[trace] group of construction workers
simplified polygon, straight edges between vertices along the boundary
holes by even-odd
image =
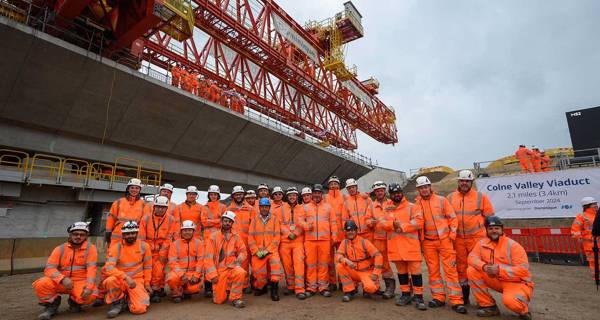
[[[207,78],[200,78],[199,73],[186,71],[186,69],[179,65],[171,66],[171,76],[172,74],[171,84],[200,97],[221,105],[239,113],[244,113],[244,108],[246,105],[246,99],[240,94],[235,91],[235,89],[227,90],[215,82]]]
[[[521,173],[526,173],[543,172],[552,171],[551,163],[551,159],[544,151],[540,151],[538,147],[532,146],[532,149],[528,149],[525,145],[519,145],[518,150],[514,153],[519,162],[521,170]]]
[[[165,183],[149,204],[141,196],[142,183],[138,178],[129,180],[125,196],[112,203],[106,224],[106,240],[108,244],[106,262],[100,273],[100,282],[96,281],[97,250],[87,239],[89,229],[85,222],[77,222],[68,228],[68,242],[57,247],[49,258],[43,276],[32,285],[44,309],[39,319],[49,319],[57,313],[61,294],[69,294],[69,307],[78,312],[84,304],[110,305],[107,317],[113,318],[126,309],[135,314],[145,313],[150,303],[158,303],[169,292],[173,302],[178,303],[201,290],[218,305],[228,301],[235,307],[244,308],[243,294],[263,295],[268,292],[272,301],[279,301],[279,281],[285,279],[285,295],[292,295],[301,300],[317,295],[331,298],[333,290],[342,290],[342,302],[349,302],[356,296],[360,286],[364,297],[380,296],[384,299],[394,299],[397,306],[415,305],[418,310],[443,307],[448,301],[454,311],[465,315],[471,291],[479,306],[477,316],[497,316],[500,312],[489,290],[501,292],[504,305],[524,319],[532,319],[528,307],[534,288],[525,251],[519,244],[504,235],[502,221],[494,215],[493,206],[486,195],[473,189],[474,175],[469,169],[459,172],[457,189],[446,198],[435,194],[427,177],[421,176],[416,179],[417,198],[414,203],[408,202],[400,184],[378,181],[372,184],[372,200],[369,193],[359,192],[356,179],[345,180],[346,195],[342,194],[340,179],[334,176],[328,179],[327,190],[320,184],[300,189],[273,187],[261,183],[255,191],[236,186],[232,189],[230,205],[222,204],[220,188],[214,184],[208,188],[208,202],[204,205],[197,203],[198,191],[193,185],[186,188],[186,201],[178,205],[170,201],[174,186]],[[422,264],[424,258],[427,268],[432,299],[425,305]],[[396,284],[392,264],[396,271],[401,294],[396,297]]]

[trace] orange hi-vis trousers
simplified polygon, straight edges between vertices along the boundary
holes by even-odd
[[[297,294],[305,292],[305,268],[304,263],[305,256],[303,243],[299,242],[281,242],[279,250],[285,274],[287,289],[292,290]]]
[[[49,277],[44,276],[44,277],[37,279],[32,285],[36,295],[41,303],[48,303],[53,302],[56,297],[60,294],[69,294],[71,299],[79,304],[87,305],[94,301],[98,292],[94,285],[94,287],[91,294],[84,300],[81,296],[85,287],[87,285],[85,280],[73,281],[73,290],[66,290],[62,283],[58,284]]]
[[[344,264],[340,263],[336,263],[336,270],[343,288],[343,292],[347,293],[356,290],[355,282],[360,282],[363,286],[363,291],[367,293],[375,293],[379,289],[379,285],[370,278],[373,273],[372,269],[364,271],[360,271],[352,269]]]
[[[331,258],[331,240],[306,240],[304,243],[306,258],[306,274],[307,286],[306,290],[312,292],[323,291],[328,290],[329,281],[328,268]]]
[[[204,281],[200,281],[196,284],[191,284],[188,282],[184,283],[181,279],[184,274],[186,274],[188,281],[193,277],[196,272],[191,271],[186,273],[172,271],[167,274],[166,282],[170,289],[171,296],[176,297],[180,297],[184,294],[194,294],[199,292],[201,285]]]
[[[396,267],[398,275],[404,274],[408,274],[411,276],[422,275],[421,266],[421,261],[393,261]],[[401,292],[410,292],[411,289],[410,282],[405,283],[400,283]],[[424,290],[422,286],[418,286],[413,283],[413,293],[422,295]]]
[[[461,286],[468,284],[467,270],[468,264],[468,257],[469,253],[473,250],[474,246],[482,239],[481,237],[469,238],[462,238],[458,235],[455,241],[456,260],[457,264],[456,268],[458,275],[459,282]]]
[[[528,306],[534,289],[525,282],[518,282],[500,281],[499,279],[490,277],[485,273],[468,266],[468,274],[469,284],[474,295],[480,307],[490,307],[496,305],[495,301],[488,291],[488,288],[502,293],[502,301],[506,308],[520,315],[528,313]]]
[[[385,239],[373,239],[372,243],[382,255],[383,257],[383,262],[382,277],[385,278],[393,278],[393,274],[388,257],[387,244],[387,240]]]
[[[338,281],[336,273],[335,258],[335,253],[337,249],[338,246],[339,248],[339,242],[335,242],[331,247],[330,252],[330,259],[328,265],[328,275],[329,283],[332,284],[337,284]]]
[[[247,274],[245,270],[240,267],[236,266],[231,268],[222,268],[218,269],[218,279],[216,284],[213,284],[213,302],[217,304],[222,304],[228,300],[227,292],[229,289],[229,301],[231,302],[242,298],[242,292]]]
[[[164,288],[165,282],[165,272],[166,258],[162,258],[158,252],[152,252],[152,275],[150,284],[154,288]]]
[[[521,170],[521,173],[529,173],[533,172],[533,170],[531,162],[527,159],[519,159],[520,166]]]
[[[114,276],[110,276],[103,282],[106,292],[106,303],[109,304],[124,298],[126,293],[128,299],[130,312],[134,314],[141,314],[146,312],[150,303],[148,294],[145,288],[143,279],[133,279],[136,283],[135,288],[131,289],[124,280],[121,280]]]
[[[266,285],[268,281],[275,282],[279,282],[282,276],[283,271],[278,253],[273,253],[268,255],[262,259],[261,259],[254,255],[251,257],[252,274],[254,278],[254,288],[262,288]]]
[[[433,298],[443,302],[447,299],[440,270],[440,261],[443,266],[444,276],[448,293],[448,297],[452,305],[463,304],[462,290],[459,283],[456,268],[456,254],[452,242],[448,237],[440,240],[429,240],[425,239],[422,244],[425,261],[429,272],[429,286]]]

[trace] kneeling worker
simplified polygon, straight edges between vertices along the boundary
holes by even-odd
[[[173,302],[177,303],[181,302],[182,298],[189,298],[191,295],[199,292],[203,270],[204,248],[204,242],[202,237],[194,237],[194,233],[197,227],[192,220],[185,220],[181,225],[180,232],[181,238],[174,241],[170,246],[168,256],[168,264],[170,271],[167,275],[166,280],[173,298]]]
[[[503,224],[499,217],[489,215],[485,220],[487,238],[480,241],[468,256],[468,279],[474,295],[480,308],[476,314],[481,317],[488,317],[495,316],[500,314],[495,301],[489,293],[488,288],[502,293],[502,299],[505,306],[510,310],[518,314],[520,319],[531,319],[531,314],[527,308],[533,293],[534,284],[531,280],[527,255],[523,247],[515,241],[505,236],[503,232]]]
[[[351,220],[347,220],[344,225],[345,237],[337,250],[335,259],[336,263],[336,270],[343,288],[344,294],[342,300],[344,302],[349,302],[356,293],[355,281],[363,283],[363,295],[367,297],[376,292],[379,288],[379,278],[382,272],[383,266],[383,256],[370,241],[357,235],[358,231],[358,227],[355,222]]]

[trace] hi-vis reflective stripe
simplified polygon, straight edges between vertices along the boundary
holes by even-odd
[[[54,268],[56,268],[60,271],[70,271],[86,269],[87,265],[88,265],[87,260],[91,244],[86,239],[86,248],[84,254],[84,261],[86,261],[86,264],[81,266],[63,266],[61,265],[64,254],[65,246],[67,244],[62,243],[59,247],[60,252],[59,256],[58,265]],[[75,250],[72,250],[74,255],[76,254]],[[45,268],[49,268],[48,264]]]

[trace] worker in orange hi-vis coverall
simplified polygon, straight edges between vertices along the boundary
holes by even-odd
[[[534,172],[542,172],[541,165],[542,160],[541,159],[541,154],[540,150],[536,147],[532,147],[532,152],[531,161]]]
[[[332,243],[337,236],[338,229],[336,221],[335,215],[330,205],[322,201],[323,191],[323,187],[319,184],[315,184],[312,190],[312,200],[309,204],[304,203],[303,208],[305,213],[306,225],[305,234],[306,274],[307,285],[306,294],[309,297],[319,291],[322,296],[327,297],[332,296],[329,286],[328,266],[331,258],[330,254]]]
[[[97,247],[88,241],[89,227],[86,222],[76,222],[67,229],[68,235],[68,242],[56,247],[48,258],[43,277],[35,281],[32,285],[41,305],[44,306],[44,310],[37,319],[48,320],[57,313],[61,302],[61,294],[69,294],[69,308],[71,312],[81,312],[81,305],[93,303],[97,292],[95,284],[96,280]]]
[[[177,66],[173,66],[171,67],[172,81],[172,85],[176,87],[179,87],[181,78],[181,69]]]
[[[196,186],[188,186],[185,193],[186,197],[185,201],[179,204],[176,208],[174,214],[175,219],[181,224],[183,221],[188,220],[193,221],[197,228],[194,237],[198,238],[202,237],[202,232],[201,227],[202,217],[207,216],[207,208],[197,202],[198,191]]]
[[[285,203],[283,200],[284,193],[282,188],[276,185],[271,193],[271,211],[276,215],[277,215],[281,222],[281,218],[283,215],[284,211]]]
[[[247,259],[242,263],[242,267],[247,273],[246,283],[244,287],[244,293],[248,294],[252,292],[252,288],[250,282],[250,274],[249,265],[251,255],[248,244],[248,237],[251,219],[255,216],[256,213],[253,206],[249,205],[245,200],[245,192],[242,186],[234,186],[231,195],[232,200],[230,204],[226,209],[233,212],[236,214],[235,232],[239,234],[247,248]]]
[[[245,270],[241,268],[241,264],[246,258],[246,248],[241,238],[231,230],[236,218],[234,213],[230,211],[226,211],[221,217],[220,230],[210,234],[206,240],[204,267],[206,280],[210,281],[214,287],[214,291],[213,302],[217,304],[223,304],[228,298],[229,291],[229,300],[235,307],[240,308],[245,307],[245,303],[242,299],[243,288],[247,274]]]
[[[171,184],[166,183],[159,187],[159,193],[155,195],[155,197],[160,196],[164,196],[168,198],[169,202],[167,213],[171,215],[176,218],[175,210],[177,206],[177,204],[172,201],[171,200],[174,188]],[[148,205],[146,209],[150,209]],[[179,219],[177,222],[180,223]]]
[[[206,210],[206,214],[201,217],[202,230],[205,241],[210,237],[211,233],[218,232],[221,228],[220,224],[221,222],[221,217],[227,209],[225,205],[220,202],[221,197],[219,185],[210,185],[208,191],[208,200],[205,206]],[[212,297],[212,283],[205,278],[205,297]]]
[[[120,242],[121,238],[121,227],[125,222],[130,221],[139,222],[144,213],[146,205],[140,194],[142,186],[141,179],[133,178],[127,184],[125,197],[120,198],[112,203],[106,222],[106,228],[105,237],[106,241],[109,245],[113,242]]]
[[[294,187],[289,187],[286,191],[286,195],[288,202],[284,206],[283,214],[280,218],[281,222],[281,242],[279,251],[283,266],[286,279],[286,289],[283,294],[287,295],[295,293],[296,297],[301,300],[306,299],[305,290],[305,271],[304,236],[305,220],[303,207],[298,204],[298,190]]]
[[[150,247],[152,254],[152,275],[151,284],[152,288],[151,303],[161,303],[161,297],[166,295],[164,289],[165,281],[164,283],[165,270],[167,263],[169,247],[174,238],[179,235],[179,229],[180,225],[173,216],[167,214],[168,204],[168,199],[163,196],[159,196],[154,199],[152,212],[144,215],[141,220],[139,228],[138,239],[146,242]]]
[[[389,220],[389,214],[386,210],[389,200],[386,196],[387,185],[381,181],[375,181],[372,186],[372,191],[375,196],[375,201],[373,201],[373,220],[375,221],[375,225],[373,229],[373,243],[383,257],[383,266],[382,275],[386,288],[382,295],[383,299],[392,299],[395,295],[395,282],[388,258],[388,253],[387,244],[388,240],[387,233],[385,226],[386,221]]]
[[[166,281],[170,289],[171,295],[174,303],[179,303],[185,298],[190,298],[192,294],[199,293],[202,281],[204,258],[204,242],[202,237],[193,237],[197,227],[192,220],[186,220],[181,223],[180,232],[180,238],[171,243],[169,248],[168,259],[169,272],[166,276]]]
[[[310,187],[304,187],[301,192],[302,204],[303,205],[308,204],[312,202],[312,191]]]
[[[421,176],[416,179],[416,187],[419,194],[415,201],[414,210],[422,213],[424,220],[424,238],[422,242],[423,251],[429,274],[429,285],[433,299],[429,303],[429,308],[437,308],[445,305],[446,295],[440,269],[440,262],[442,263],[448,296],[454,311],[465,314],[467,310],[464,303],[456,269],[456,255],[453,243],[456,238],[456,234],[458,223],[454,210],[446,198],[434,194],[431,188],[431,183],[427,177]]]
[[[467,276],[467,259],[470,252],[473,248],[481,239],[485,238],[484,220],[486,216],[490,216],[494,214],[494,209],[487,195],[472,189],[475,178],[473,174],[470,170],[463,170],[459,172],[458,181],[458,188],[447,197],[455,212],[458,220],[457,236],[455,242],[455,248],[457,260],[457,269],[459,280],[462,290],[464,303],[468,306],[470,293]]]
[[[110,246],[105,266],[107,277],[103,282],[106,289],[106,304],[112,304],[110,309],[107,314],[107,318],[113,318],[122,312],[124,307],[127,305],[130,312],[134,314],[140,314],[145,313],[150,303],[148,294],[153,292],[150,284],[152,275],[152,255],[150,247],[146,242],[137,239],[139,229],[138,224],[134,221],[130,221],[123,224],[122,230],[123,234],[123,239]]]
[[[279,301],[278,284],[282,276],[283,272],[279,255],[279,247],[281,235],[281,226],[279,216],[271,211],[270,199],[264,198],[259,199],[259,214],[253,218],[250,225],[248,242],[252,254],[251,263],[254,280],[255,296],[265,294],[269,288],[270,290],[271,301]],[[268,289],[267,284],[270,284]]]
[[[545,151],[542,151],[540,155],[541,157],[541,170],[544,172],[553,171],[550,165],[551,163],[551,158],[547,155],[546,155]]]
[[[341,192],[340,187],[340,179],[336,176],[331,176],[328,180],[327,187],[328,185],[328,193],[323,196],[323,201],[330,205],[335,215],[336,223],[339,227],[343,226],[342,215],[344,204],[344,196]],[[329,281],[329,290],[333,291],[337,290],[337,280],[335,264],[335,252],[339,246],[344,237],[344,232],[338,232],[337,236],[332,243],[330,263],[328,267]]]
[[[532,297],[534,286],[531,277],[527,255],[523,247],[515,241],[504,235],[502,221],[496,216],[487,216],[485,220],[487,238],[482,239],[473,249],[469,255],[468,279],[479,307],[477,315],[481,317],[492,317],[500,314],[495,301],[488,289],[502,293],[502,301],[506,308],[518,314],[520,319],[531,320],[531,314],[528,307]]]
[[[579,213],[574,220],[571,227],[571,233],[573,238],[579,242],[587,259],[593,275],[595,270],[594,267],[593,237],[592,232],[594,220],[597,218],[598,203],[593,197],[585,197],[580,201],[583,208],[583,212]]]
[[[257,198],[256,192],[253,190],[247,190],[244,197],[246,203],[253,208],[255,213],[257,212],[258,208],[258,203],[256,202]]]
[[[354,179],[347,179],[346,184],[346,188],[348,192],[344,200],[344,206],[342,214],[342,220],[344,221],[353,220],[358,226],[358,232],[360,236],[372,242],[373,238],[373,233],[372,229],[375,225],[376,222],[373,218],[372,212],[373,208],[371,199],[367,196],[358,192],[358,182]]]
[[[533,171],[533,167],[531,162],[531,158],[533,154],[532,151],[528,149],[525,145],[520,145],[518,150],[515,153],[516,158],[519,160],[520,167],[521,169],[521,173],[532,173]]]
[[[269,188],[267,184],[263,183],[261,184],[259,184],[256,190],[259,200],[261,198],[270,198]],[[256,208],[257,210],[258,213],[258,203]]]

